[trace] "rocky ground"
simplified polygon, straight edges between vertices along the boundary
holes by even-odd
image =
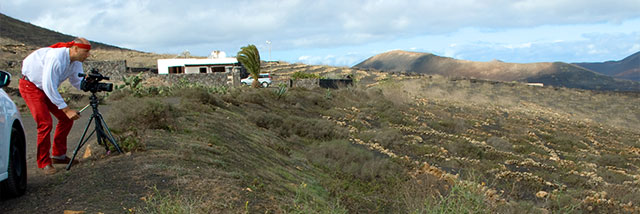
[[[24,197],[0,200],[0,213],[81,211],[112,213],[196,212],[235,213],[394,212],[428,213],[432,210],[447,210],[451,213],[465,212],[508,213],[523,212],[638,213],[638,173],[640,150],[640,108],[640,95],[634,93],[599,92],[465,79],[451,79],[435,76],[395,74],[347,68],[281,63],[271,63],[262,68],[278,79],[285,79],[297,72],[308,72],[327,77],[354,76],[356,84],[352,87],[335,90],[291,88],[278,91],[276,87],[259,89],[195,85],[187,83],[171,85],[151,76],[143,81],[142,87],[123,86],[108,95],[104,94],[103,106],[107,121],[127,153],[106,155],[103,149],[90,142],[93,149],[80,165],[52,176],[44,176],[34,168],[34,127],[28,128],[30,116],[17,92],[17,81],[5,89],[14,99],[23,113],[29,133],[29,189]],[[87,104],[87,94],[66,89],[63,94],[76,109]],[[72,148],[84,123],[76,124],[70,143]]]

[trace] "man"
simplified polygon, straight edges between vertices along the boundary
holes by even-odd
[[[57,172],[52,164],[68,164],[71,159],[66,156],[67,146],[67,137],[75,120],[80,117],[79,112],[69,108],[59,93],[58,88],[62,82],[68,79],[73,87],[80,89],[81,79],[78,74],[83,72],[82,64],[90,54],[91,44],[84,38],[76,38],[72,42],[58,43],[49,47],[41,48],[33,52],[23,60],[22,71],[22,77],[19,82],[19,90],[37,125],[37,164],[44,174],[53,174]],[[51,114],[55,116],[58,120],[53,139],[53,148],[51,144],[50,134],[53,124]]]

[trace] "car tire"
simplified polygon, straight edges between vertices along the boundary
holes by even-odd
[[[25,149],[24,142],[21,138],[21,134],[16,128],[12,128],[10,144],[9,160],[8,165],[8,178],[0,184],[0,191],[3,197],[15,197],[23,195],[25,193],[27,185],[27,175],[26,154]]]
[[[265,82],[261,83],[261,84],[263,88],[266,88],[270,85],[266,82]]]

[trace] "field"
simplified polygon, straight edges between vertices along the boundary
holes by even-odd
[[[52,190],[37,189],[33,192],[66,191],[75,196],[73,202],[64,206],[40,207],[39,211],[79,210],[109,212],[167,213],[355,213],[570,213],[640,213],[638,170],[640,163],[640,94],[634,93],[600,92],[548,87],[534,87],[521,84],[428,76],[376,73],[356,70],[316,67],[315,74],[334,75],[351,72],[357,80],[355,86],[336,90],[293,88],[226,88],[183,83],[171,85],[159,83],[153,78],[145,78],[139,85],[123,84],[103,100],[104,108],[108,108],[107,121],[127,154],[106,156],[93,143],[92,155],[74,170],[56,175],[45,182]],[[32,210],[38,196],[16,200],[6,210],[15,213]],[[65,91],[62,97],[71,97],[72,106],[82,106],[87,96]],[[286,78],[292,70],[271,68],[277,78]],[[121,194],[120,200],[100,200],[114,193]],[[117,179],[121,185],[113,185],[107,178]],[[288,65],[309,70],[310,66]],[[98,181],[84,184],[77,180]],[[113,162],[123,171],[114,169]]]
[[[149,73],[114,80],[116,90],[110,93],[101,93],[101,111],[125,153],[105,153],[104,148],[90,141],[81,154],[81,162],[71,170],[45,177],[35,166],[35,124],[18,92],[19,62],[33,50],[61,41],[70,41],[72,37],[31,25],[0,14],[2,34],[0,38],[0,68],[13,73],[14,81],[5,90],[20,107],[28,134],[28,189],[24,196],[13,199],[0,199],[0,213],[61,213],[65,211],[82,211],[92,213],[640,213],[640,92],[606,92],[554,87],[535,87],[515,82],[500,82],[403,73],[383,72],[366,69],[280,63],[265,64],[263,70],[272,74],[275,82],[271,88],[232,88],[196,84],[185,81],[171,84]],[[573,87],[614,90],[622,85],[591,73],[583,75],[564,63],[553,63],[558,74],[529,80]],[[136,51],[95,42],[90,61],[126,60],[129,67],[155,68],[156,59],[177,57]],[[353,77],[355,85],[340,89],[322,89],[288,88],[279,84],[298,74],[334,78]],[[73,109],[81,109],[88,101],[88,94],[73,89],[66,82],[59,90]],[[513,76],[505,80],[504,72],[510,68],[515,75],[526,68],[493,61],[503,67],[481,67],[482,72],[493,71],[500,81],[518,79]],[[77,142],[88,114],[84,112],[83,121],[74,126],[69,142]],[[445,72],[452,72],[448,58],[438,65]],[[487,63],[461,63],[476,66]],[[400,63],[405,67],[414,63]]]

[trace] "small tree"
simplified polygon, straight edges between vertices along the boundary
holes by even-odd
[[[259,52],[255,45],[251,44],[241,48],[241,50],[237,54],[237,60],[244,65],[244,66],[248,71],[253,78],[252,87],[257,88],[261,86],[258,80],[260,72],[260,64],[261,64]]]

